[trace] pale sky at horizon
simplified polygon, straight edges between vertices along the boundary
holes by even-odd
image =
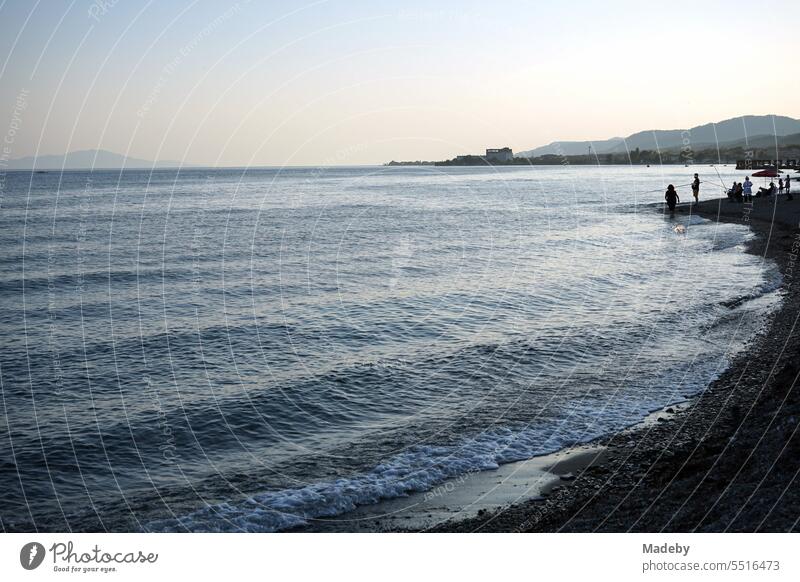
[[[684,128],[747,114],[777,114],[800,118],[800,81],[794,66],[800,43],[791,2],[691,2],[543,3],[505,2],[500,9],[485,2],[355,2],[325,1],[292,3],[187,1],[145,2],[103,0],[43,1],[0,0],[0,130],[7,138],[12,124],[15,129],[6,155],[13,158],[87,149],[105,149],[139,158],[217,165],[264,165],[375,164],[391,160],[442,159],[504,145],[520,151],[558,140],[604,139],[641,130]]]

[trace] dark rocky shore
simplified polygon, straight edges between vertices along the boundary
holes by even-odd
[[[734,204],[724,200],[706,200],[698,210],[682,204],[677,214],[696,213],[708,219],[749,224],[757,234],[747,251],[776,261],[783,273],[783,304],[769,318],[761,334],[704,393],[683,409],[671,409],[658,421],[598,442],[606,447],[601,459],[569,477],[543,500],[532,500],[470,519],[443,524],[433,530],[445,532],[693,532],[783,532],[800,530],[800,437],[800,395],[796,384],[800,370],[800,300],[796,256],[800,249],[800,199],[789,201],[782,198],[757,199],[753,205]]]

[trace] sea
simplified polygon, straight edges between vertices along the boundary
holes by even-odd
[[[701,199],[719,196],[736,175],[732,167],[529,166],[525,167],[357,167],[5,172],[0,193],[0,525],[3,531],[275,531],[299,529],[392,499],[431,490],[448,480],[580,445],[636,424],[652,411],[699,394],[748,346],[780,301],[780,274],[773,263],[743,250],[754,235],[745,223],[717,223],[694,216],[671,217],[662,209],[664,187],[673,182],[686,202],[693,172],[702,174]]]

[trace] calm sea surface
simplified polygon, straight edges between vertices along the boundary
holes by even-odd
[[[694,171],[719,184],[714,168],[544,167],[494,168],[362,168],[27,173],[7,173],[0,208],[0,516],[4,530],[125,530],[272,531],[347,512],[358,506],[431,488],[458,475],[558,450],[628,426],[655,409],[701,391],[755,333],[764,315],[778,303],[776,267],[741,251],[750,234],[747,227],[682,218],[686,233],[652,207],[667,183],[688,184]]]

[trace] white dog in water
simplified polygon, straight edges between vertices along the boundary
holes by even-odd
[[[677,224],[673,229],[675,233],[680,234],[684,234],[688,231],[687,230],[685,226],[681,224]]]

